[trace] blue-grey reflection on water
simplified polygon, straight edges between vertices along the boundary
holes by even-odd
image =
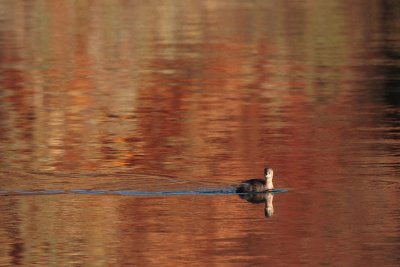
[[[2,190],[0,192],[0,196],[10,196],[39,195],[44,195],[67,194],[77,194],[100,195],[113,195],[136,196],[157,196],[180,195],[226,195],[237,194],[235,186],[228,188],[216,189],[204,188],[200,188],[196,190],[186,191],[146,191],[124,190],[111,190],[89,189],[81,189],[63,190],[59,189],[43,190],[16,190],[12,191]],[[283,189],[276,189],[268,191],[275,194],[287,192],[289,190]],[[246,193],[241,193],[237,195],[243,196],[250,195]],[[262,194],[263,193],[258,193],[255,195]]]

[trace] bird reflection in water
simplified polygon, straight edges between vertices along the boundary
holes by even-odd
[[[264,203],[265,205],[264,213],[267,218],[271,217],[274,213],[273,201],[274,193],[270,192],[266,192],[262,193],[258,192],[254,192],[256,193],[239,194],[239,197],[251,203],[256,204]]]

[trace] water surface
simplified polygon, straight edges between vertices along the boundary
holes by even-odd
[[[0,266],[156,266],[323,266],[398,266],[400,261],[400,151],[399,30],[400,6],[394,1],[378,0],[356,1],[182,1],[10,1],[0,1]],[[234,194],[232,185],[247,179],[261,176],[266,165],[275,169],[275,187],[290,190],[273,196],[273,217],[265,217],[263,201],[256,205]]]

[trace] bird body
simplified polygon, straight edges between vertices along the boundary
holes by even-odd
[[[236,192],[239,193],[258,193],[265,192],[273,190],[273,185],[272,181],[273,177],[273,172],[272,168],[265,168],[264,171],[264,175],[265,179],[253,179],[247,180],[243,182],[238,186],[237,185]]]
[[[236,192],[239,193],[258,192],[262,192],[266,191],[265,188],[265,184],[266,184],[265,180],[259,179],[250,179],[241,183],[237,188]]]

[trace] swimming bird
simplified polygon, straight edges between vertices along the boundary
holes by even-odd
[[[272,191],[274,188],[272,180],[273,180],[273,172],[272,168],[266,167],[264,170],[264,178],[266,179],[253,179],[247,180],[243,182],[236,188],[236,192],[239,193],[259,193],[263,192]]]

